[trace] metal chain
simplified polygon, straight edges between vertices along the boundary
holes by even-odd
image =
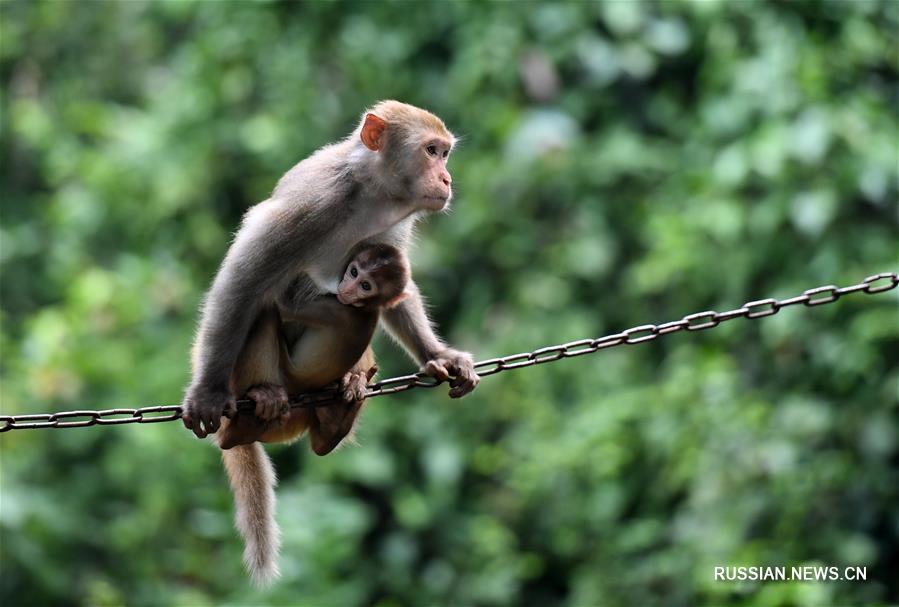
[[[858,284],[840,288],[828,285],[806,290],[800,295],[782,300],[771,298],[748,302],[738,308],[724,312],[704,311],[689,315],[678,320],[658,325],[650,324],[633,327],[622,332],[593,339],[589,338],[512,355],[476,362],[474,368],[480,377],[593,353],[597,351],[622,345],[644,343],[682,330],[699,331],[717,327],[723,322],[739,318],[756,319],[773,315],[784,308],[799,304],[811,307],[835,302],[842,296],[860,292],[874,294],[893,290],[899,283],[899,273],[885,272],[868,277]],[[182,413],[180,405],[163,405],[135,409],[81,410],[55,413],[12,416],[0,416],[0,432],[23,429],[66,428],[137,423],[146,424],[172,421],[180,418]],[[420,373],[386,379],[367,386],[366,398],[399,393],[418,388],[433,388],[445,383]],[[337,401],[337,388],[299,395],[291,400],[290,407],[314,407],[325,406]],[[237,402],[239,409],[254,408],[252,400],[242,399]]]

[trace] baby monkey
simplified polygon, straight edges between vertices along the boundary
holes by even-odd
[[[232,388],[236,394],[247,393],[256,403],[255,411],[242,410],[216,433],[217,443],[225,450],[255,442],[291,442],[308,430],[313,451],[320,456],[329,453],[350,433],[364,401],[366,386],[377,370],[370,345],[382,308],[392,308],[407,296],[405,289],[410,277],[409,261],[398,248],[385,244],[359,245],[352,255],[334,295],[326,294],[306,303],[282,318],[276,309],[264,312],[257,321],[237,362],[232,379]],[[338,381],[343,402],[315,408],[288,408],[288,396],[324,388]],[[258,377],[280,377],[281,385],[268,382],[256,383]]]

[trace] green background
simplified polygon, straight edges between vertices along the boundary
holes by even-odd
[[[267,195],[281,174],[313,150],[350,132],[364,108],[385,97],[432,109],[463,139],[450,164],[457,193],[452,212],[422,224],[412,256],[415,274],[443,335],[481,359],[612,332],[826,284],[847,285],[897,265],[897,101],[899,1],[758,2],[742,1],[560,3],[416,2],[3,2],[0,6],[2,283],[2,414],[177,403],[188,380],[188,352],[200,302],[244,210]],[[791,308],[761,321],[736,320],[717,328],[487,378],[462,402],[425,390],[370,401],[356,445],[319,459],[304,444],[271,447],[280,477],[278,517],[284,532],[281,581],[266,592],[253,589],[243,571],[227,486],[215,448],[192,437],[179,423],[2,434],[0,600],[6,605],[635,605],[842,605],[899,603],[899,329],[896,291],[876,296],[856,295],[819,309]],[[715,582],[714,566],[795,565],[867,566],[867,582],[789,583]],[[415,369],[399,349],[381,336],[375,344],[385,378]]]

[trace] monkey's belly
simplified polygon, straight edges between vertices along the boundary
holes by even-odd
[[[324,328],[307,327],[298,341],[290,349],[290,373],[289,391],[304,391],[322,388],[342,378],[361,357],[367,346],[367,342],[354,343],[355,339],[346,339],[342,332]]]

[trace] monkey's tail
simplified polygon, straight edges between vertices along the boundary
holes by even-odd
[[[235,524],[245,543],[244,562],[254,582],[260,586],[267,585],[280,575],[277,563],[281,540],[280,532],[275,519],[275,494],[276,476],[271,462],[260,443],[256,442],[248,445],[239,445],[222,452],[223,461],[235,499]]]

